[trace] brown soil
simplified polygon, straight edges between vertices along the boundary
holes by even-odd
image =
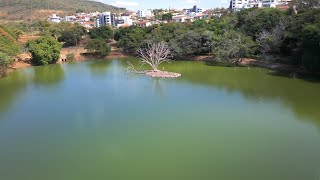
[[[40,16],[41,19],[46,19],[53,14],[62,15],[66,12],[62,11],[56,10],[47,10],[43,9],[41,10],[37,10],[33,11],[28,19],[34,20],[38,20]]]
[[[254,64],[258,62],[256,59],[242,58],[244,59],[242,59],[236,63],[238,64],[236,65],[245,66],[249,66]]]
[[[61,59],[66,59],[66,55],[69,53],[73,53],[75,56],[75,60],[78,61],[85,60],[85,57],[80,54],[86,52],[86,50],[82,47],[78,47],[72,46],[74,47],[70,47],[62,48],[60,56],[60,60],[57,62],[61,62]]]
[[[306,73],[302,68],[298,66],[285,64],[277,63],[262,61],[261,61],[254,59],[253,59],[244,58],[237,62],[237,65],[242,66],[252,66],[265,68],[273,70],[281,71],[286,72]]]
[[[198,61],[206,61],[211,60],[212,56],[188,56],[190,57],[186,57],[185,60]]]
[[[181,74],[172,72],[162,71],[149,71],[145,72],[145,74],[146,75],[153,78],[177,78],[181,76]]]
[[[19,69],[28,67],[32,66],[31,59],[31,54],[29,53],[21,53],[21,54],[15,57],[14,62],[10,67],[12,69]]]
[[[87,51],[83,48],[85,47],[68,47],[66,48],[62,48],[61,52],[60,59],[58,62],[58,63],[61,62],[61,59],[66,59],[66,55],[69,53],[73,53],[75,56],[75,60],[77,61],[90,60],[94,60],[100,57],[94,56],[85,56],[81,54],[86,52]],[[110,54],[106,57],[104,58],[108,59],[121,58],[130,57],[127,55],[122,53],[119,49],[112,47],[111,50]]]
[[[33,34],[23,34],[19,37],[18,42],[19,44],[24,45],[30,40],[33,40],[38,38],[41,37]]]

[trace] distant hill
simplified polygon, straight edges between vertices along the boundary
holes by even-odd
[[[124,10],[116,7],[99,2],[87,0],[0,0],[0,19],[11,20],[27,20],[40,19],[38,18],[45,19],[49,15],[53,13],[60,14],[65,14],[79,12],[90,12],[97,11],[101,12],[106,11],[110,11],[112,12]]]

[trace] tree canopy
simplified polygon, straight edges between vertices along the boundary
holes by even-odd
[[[106,39],[104,40],[112,39],[113,37],[113,31],[110,26],[100,26],[102,27],[95,28],[91,30],[90,29],[89,36],[92,39]]]
[[[87,44],[85,48],[88,52],[90,54],[101,56],[106,56],[110,53],[111,49],[111,48],[106,41],[107,40],[99,39],[90,39]]]
[[[313,5],[308,8],[301,8],[296,15],[292,9],[287,10],[289,11],[273,8],[254,8],[242,10],[234,13],[225,13],[220,17],[213,17],[207,20],[197,20],[193,22],[179,23],[166,23],[144,28],[132,27],[118,29],[115,33],[114,39],[118,41],[118,46],[129,52],[133,52],[144,45],[146,40],[156,42],[166,42],[170,47],[173,58],[178,59],[192,55],[209,55],[213,61],[233,62],[240,58],[254,57],[263,60],[279,61],[283,59],[283,63],[287,63],[302,66],[310,71],[320,71],[320,9],[316,8],[311,8],[316,5]],[[269,56],[272,58],[263,58]]]
[[[62,48],[60,43],[52,37],[48,37],[44,36],[45,37],[41,37],[38,39],[30,41],[27,43],[27,47],[29,51],[32,55],[32,62],[37,65],[44,65],[51,64],[57,62],[60,56],[60,54],[61,48]]]

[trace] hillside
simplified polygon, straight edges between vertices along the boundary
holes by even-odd
[[[18,44],[16,38],[17,40],[18,35],[12,30],[0,25],[0,53],[3,53],[10,56],[13,56],[18,54],[20,50],[20,46]]]
[[[84,12],[103,11],[109,11],[113,12],[119,10],[119,8],[99,2],[87,0],[0,0],[0,19],[9,20],[30,20],[42,18],[43,19],[47,18],[47,16],[53,13],[62,14],[74,13],[78,11]]]

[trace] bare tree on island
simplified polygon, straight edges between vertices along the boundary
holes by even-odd
[[[142,64],[146,64],[150,65],[153,69],[155,71],[159,71],[158,68],[159,65],[164,62],[169,62],[170,60],[168,59],[172,56],[169,54],[171,54],[169,46],[165,42],[155,43],[150,41],[149,40],[144,48],[142,48],[138,49],[137,53],[141,60]]]
[[[149,71],[143,71],[143,72],[135,70],[134,66],[129,62],[128,61],[129,67],[126,69],[132,72],[137,73],[144,74],[151,77],[168,78],[172,78],[179,77],[182,75],[178,73],[177,73],[162,71],[158,70],[158,66],[162,63],[171,61],[170,60],[171,54],[170,47],[164,42],[157,43],[149,41],[147,41],[145,46],[143,48],[139,48],[137,51],[138,56],[141,60],[141,64],[144,65],[146,64],[152,67],[153,70]]]

